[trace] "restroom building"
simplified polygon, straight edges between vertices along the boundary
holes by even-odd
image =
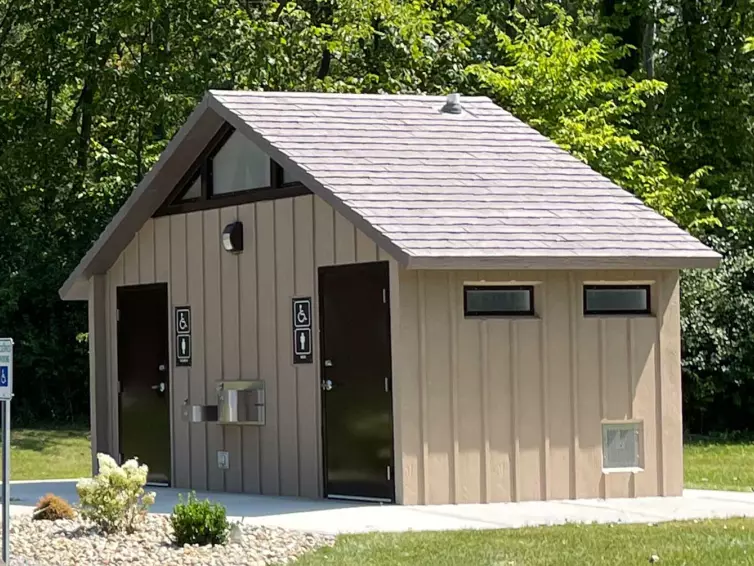
[[[272,495],[361,499],[411,504],[464,503],[681,494],[683,474],[679,302],[679,269],[716,267],[720,256],[485,97],[456,97],[210,91],[62,287],[62,299],[89,301],[92,449],[122,459],[136,456],[150,467],[150,481],[184,488]]]

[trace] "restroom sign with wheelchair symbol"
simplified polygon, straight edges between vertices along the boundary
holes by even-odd
[[[292,298],[293,364],[313,363],[312,332],[312,301],[310,297]]]
[[[293,299],[294,319],[294,328],[311,328],[311,300],[307,298],[307,299]]]

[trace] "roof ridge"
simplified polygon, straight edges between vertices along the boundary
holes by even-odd
[[[382,99],[413,100],[426,101],[424,100],[446,101],[447,95],[440,95],[412,93],[349,93],[306,91],[280,91],[212,89],[208,92],[214,96],[248,96],[271,97],[317,98],[368,99]],[[461,94],[461,103],[468,102],[493,102],[489,97],[481,95],[467,95]]]

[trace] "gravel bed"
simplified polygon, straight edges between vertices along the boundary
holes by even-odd
[[[30,517],[14,517],[11,523],[11,566],[113,566],[128,565],[151,566],[262,566],[272,564],[284,564],[305,553],[334,542],[334,537],[270,527],[240,525],[241,536],[223,546],[194,546],[176,547],[171,540],[172,529],[167,516],[149,515],[141,529],[132,535],[118,534],[106,536],[80,521],[32,521]]]

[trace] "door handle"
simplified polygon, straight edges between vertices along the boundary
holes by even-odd
[[[328,391],[332,390],[333,386],[333,385],[332,381],[328,379],[329,380],[322,380],[321,385],[322,390],[327,391]]]
[[[161,383],[151,386],[151,390],[155,390],[161,393],[164,393],[166,389],[166,384],[163,382],[159,382]]]
[[[167,369],[165,364],[160,364],[158,367],[158,371],[163,372]]]

